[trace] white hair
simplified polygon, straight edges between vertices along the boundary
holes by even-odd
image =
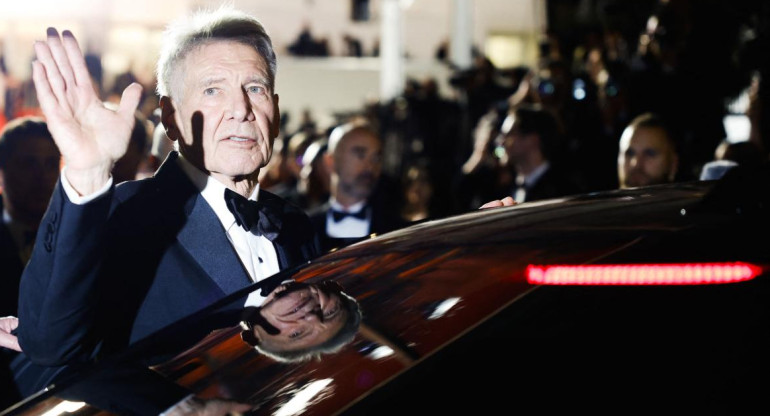
[[[168,25],[164,34],[156,72],[157,80],[157,93],[161,96],[171,96],[172,92],[178,92],[174,87],[175,69],[191,50],[206,43],[219,40],[228,40],[238,42],[253,47],[267,62],[270,87],[273,88],[277,66],[276,56],[272,46],[271,40],[261,23],[254,17],[228,6],[223,6],[216,10],[208,10],[200,11],[177,20]]]

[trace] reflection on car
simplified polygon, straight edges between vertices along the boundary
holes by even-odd
[[[733,169],[720,181],[687,183],[598,193],[481,211],[415,225],[334,252],[279,277],[305,283],[337,282],[356,301],[362,316],[354,336],[335,352],[301,362],[276,361],[252,346],[248,333],[265,330],[254,317],[216,331],[186,351],[151,367],[155,372],[202,397],[221,397],[254,405],[254,414],[286,415],[456,413],[488,414],[547,413],[551,411],[727,413],[768,411],[770,331],[770,241],[770,174],[767,167],[756,171]],[[72,402],[64,397],[68,386],[59,386],[16,409],[20,414],[42,414],[41,409]],[[74,414],[95,412],[93,404],[84,403]],[[298,298],[286,298],[290,313],[296,313]],[[88,373],[69,384],[87,383]],[[189,321],[172,328],[183,331],[191,325]]]

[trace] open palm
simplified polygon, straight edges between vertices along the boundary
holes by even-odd
[[[75,189],[82,195],[90,193],[106,182],[113,164],[126,153],[134,121],[134,113],[139,102],[142,87],[134,83],[125,89],[117,112],[106,108],[95,92],[83,56],[76,39],[70,32],[64,30],[62,38],[55,29],[49,27],[46,42],[35,42],[36,60],[33,64],[33,79],[42,110],[45,115],[50,130],[68,168],[68,178]]]

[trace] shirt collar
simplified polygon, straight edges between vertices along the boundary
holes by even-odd
[[[177,160],[180,167],[199,191],[208,204],[209,204],[227,231],[235,222],[235,218],[228,208],[225,201],[224,196],[226,186],[211,176],[205,173],[193,165],[180,154]],[[260,187],[258,183],[248,200],[256,201],[258,198]]]
[[[526,188],[530,188],[540,179],[550,166],[550,163],[546,161],[540,165],[535,169],[528,175],[518,174],[516,178],[516,183],[521,186],[522,185]]]
[[[350,206],[346,208],[342,205],[332,196],[330,199],[330,206],[333,210],[343,212],[352,213],[356,213],[363,209],[366,204],[366,200],[361,201]]]

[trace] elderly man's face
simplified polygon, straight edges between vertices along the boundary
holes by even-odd
[[[234,179],[255,176],[260,168],[266,165],[271,156],[273,139],[278,135],[278,97],[271,90],[266,61],[254,48],[234,41],[213,41],[193,49],[178,65],[173,91],[175,95],[172,99],[174,111],[173,120],[180,137],[171,137],[179,141],[180,151],[194,165],[209,172],[214,177],[225,183]]]
[[[621,188],[638,187],[673,182],[677,167],[677,159],[675,151],[668,139],[664,130],[657,127],[643,127],[632,129],[626,129],[621,138],[618,159],[618,174]]]
[[[270,335],[260,326],[254,326],[255,335],[261,344],[272,350],[290,351],[297,350],[319,345],[325,342],[340,331],[348,317],[348,311],[343,306],[340,297],[337,293],[327,292],[314,285],[310,285],[297,288],[287,289],[279,288],[267,297],[260,311],[261,315],[274,327],[281,332],[276,335]]]

